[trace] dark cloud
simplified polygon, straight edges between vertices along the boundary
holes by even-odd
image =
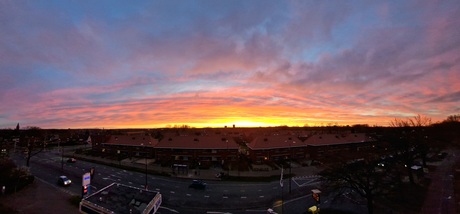
[[[289,115],[288,121],[310,122],[314,120],[330,122],[334,120],[363,122],[369,119],[376,123],[392,117],[420,114],[445,115],[458,108],[460,69],[460,9],[454,1],[430,2],[411,1],[401,2],[248,1],[204,1],[200,2],[148,1],[133,3],[97,1],[89,4],[78,2],[25,2],[5,1],[0,3],[0,96],[2,116],[0,126],[20,120],[57,127],[72,121],[81,126],[96,122],[121,126],[131,118],[142,124],[142,119],[181,124],[181,120],[205,118],[216,122],[226,111],[231,118],[245,117],[278,120]],[[49,117],[46,121],[36,115]],[[39,109],[38,113],[30,109]]]
[[[429,100],[429,102],[434,103],[440,103],[453,102],[458,103],[460,100],[460,91],[456,92],[449,93],[445,95],[437,97],[433,99]]]

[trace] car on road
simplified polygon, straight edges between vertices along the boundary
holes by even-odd
[[[189,188],[200,189],[205,189],[207,185],[204,181],[200,180],[193,180],[191,184],[190,183]]]
[[[63,175],[61,176],[59,176],[58,181],[57,181],[59,185],[64,186],[68,186],[73,182],[70,179]]]
[[[76,161],[76,159],[74,158],[70,158],[66,161],[69,163],[75,163]]]
[[[214,175],[216,176],[214,177],[222,179],[229,177],[228,176],[227,174],[223,172],[220,172]]]

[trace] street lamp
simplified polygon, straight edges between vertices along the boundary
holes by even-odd
[[[230,167],[230,162],[228,156],[229,158],[229,153],[228,140],[226,140],[227,150],[226,160],[227,170],[227,175],[229,175]]]
[[[63,170],[63,164],[64,166],[63,157],[63,148],[60,147],[60,140],[58,140],[58,151],[61,151],[61,170]]]
[[[120,155],[121,151],[119,150],[117,150],[117,152],[118,158],[117,156],[119,163],[120,167],[121,165],[121,156]]]
[[[291,189],[292,177],[291,171],[292,165],[292,148],[291,150],[292,145],[290,144],[295,143],[295,141],[289,140],[289,157],[290,155],[289,160],[289,193],[291,193]]]
[[[148,183],[147,178],[147,156],[149,155],[145,155],[144,157],[145,161],[145,188],[147,191],[148,186],[147,188]],[[144,147],[144,151],[148,151],[146,149],[146,144],[145,146],[142,142],[141,145],[142,146]]]

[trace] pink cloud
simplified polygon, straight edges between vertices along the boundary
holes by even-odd
[[[294,2],[287,6],[288,12],[278,11],[276,6],[268,6],[259,13],[233,11],[212,19],[185,20],[186,26],[167,26],[163,32],[156,29],[163,26],[158,17],[144,14],[126,18],[117,25],[88,16],[74,23],[69,17],[46,14],[37,9],[7,5],[12,11],[1,10],[11,18],[4,28],[9,34],[0,34],[0,52],[2,72],[8,72],[0,82],[16,82],[2,85],[1,100],[9,104],[0,108],[9,121],[34,121],[44,127],[100,127],[147,126],[151,124],[201,124],[234,119],[251,118],[258,121],[271,121],[280,125],[294,121],[298,124],[363,123],[383,125],[395,117],[422,114],[441,120],[458,108],[460,72],[460,35],[457,29],[459,9],[455,6],[445,11],[442,6],[407,4],[404,8],[417,8],[406,15],[412,20],[394,24],[396,17],[392,15],[405,10],[390,4],[371,5],[371,10],[367,6],[342,4],[333,6],[323,2],[311,5],[305,2]],[[349,26],[359,32],[338,49],[332,44],[343,41],[335,38],[337,29],[343,29],[352,16],[363,9],[378,11],[377,25]],[[324,49],[315,60],[305,60],[299,55],[320,46]],[[50,70],[49,75],[63,73],[67,84],[54,84],[55,77],[42,75]],[[37,75],[38,80],[26,79],[28,73]],[[174,24],[181,24],[181,20],[175,20]],[[146,31],[147,26],[155,27]]]

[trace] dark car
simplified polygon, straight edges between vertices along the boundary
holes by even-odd
[[[74,158],[70,158],[66,161],[69,163],[75,163],[76,161],[76,159]]]
[[[216,176],[214,177],[222,179],[229,177],[228,176],[227,174],[223,172],[220,172],[214,175]]]
[[[189,188],[200,189],[205,189],[207,184],[201,180],[193,180],[191,184],[190,183]]]
[[[65,176],[61,176],[57,179],[59,180],[57,181],[59,185],[64,186],[69,186],[71,184],[71,180]]]

